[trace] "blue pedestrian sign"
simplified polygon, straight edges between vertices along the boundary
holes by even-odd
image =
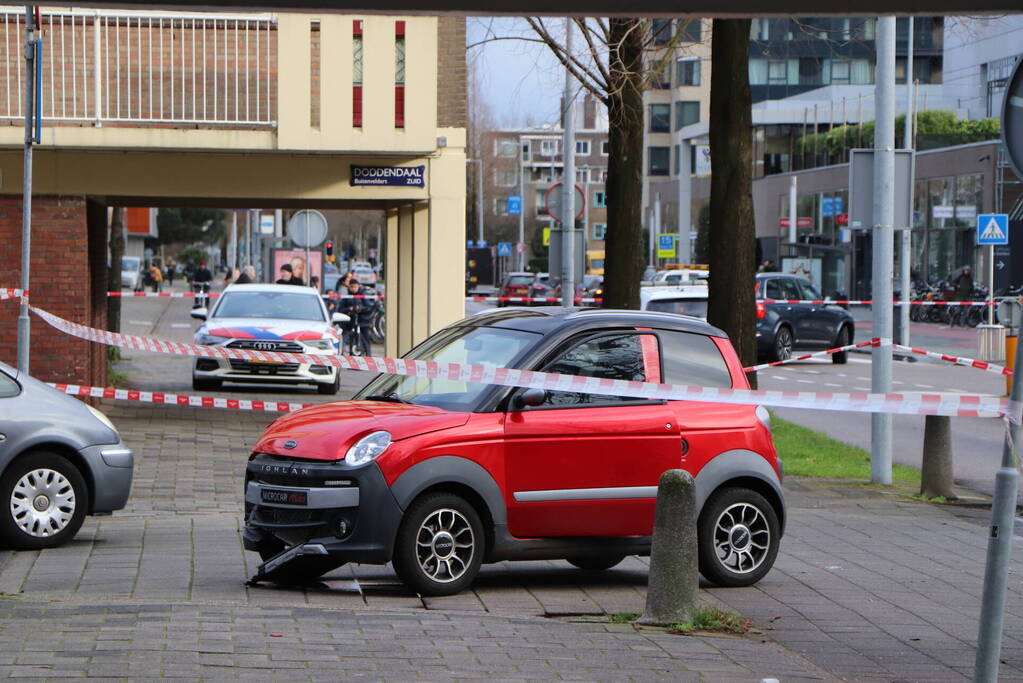
[[[512,247],[511,243],[504,242],[500,242],[497,246],[497,255],[500,257],[504,257],[511,256],[512,252]]]
[[[522,212],[522,200],[520,195],[509,195],[507,199],[507,214],[512,215],[520,215]]]
[[[1009,242],[1008,229],[1008,214],[979,214],[977,217],[977,234],[976,245],[1007,245]]]

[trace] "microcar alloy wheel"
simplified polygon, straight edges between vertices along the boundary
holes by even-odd
[[[430,494],[416,501],[406,513],[397,537],[394,559],[395,570],[406,585],[421,594],[430,596],[455,594],[467,587],[475,578],[479,570],[484,550],[484,535],[479,516],[471,505],[460,497],[449,494]]]
[[[4,474],[0,483],[0,497],[6,509],[0,513],[0,536],[13,547],[27,549],[47,548],[57,546],[73,537],[82,525],[88,506],[88,493],[84,479],[76,467],[65,459],[52,453],[36,452],[15,461]]]
[[[775,510],[761,494],[745,488],[728,488],[718,490],[704,506],[698,524],[699,565],[701,573],[710,581],[721,586],[747,586],[757,583],[771,568],[776,558],[780,536],[780,527]]]

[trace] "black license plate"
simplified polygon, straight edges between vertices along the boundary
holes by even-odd
[[[304,491],[297,491],[263,488],[261,491],[261,501],[265,503],[271,503],[291,505],[300,505],[304,506],[308,504],[308,492]]]

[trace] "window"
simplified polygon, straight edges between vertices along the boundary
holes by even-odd
[[[658,331],[661,344],[663,381],[667,383],[710,387],[727,388],[732,387],[732,380],[724,360],[712,339],[704,335],[681,332]]]
[[[700,42],[701,38],[701,30],[702,26],[700,18],[685,20],[680,20],[678,29],[679,33],[679,40],[682,42]]]
[[[507,170],[495,170],[494,174],[495,176],[495,184],[499,186],[507,187],[516,185],[518,179],[516,170],[512,169]]]
[[[502,139],[498,140],[494,140],[494,153],[496,156],[509,157],[514,157],[517,152],[518,143],[514,140],[506,139]]]
[[[602,191],[598,191],[594,193],[594,197],[593,204],[594,208],[606,208],[606,193]]]
[[[545,215],[548,213],[545,205],[546,189],[539,188],[535,190],[535,195],[534,206],[539,214]]]
[[[675,130],[678,130],[685,126],[699,122],[700,118],[700,101],[677,101],[675,104],[675,118],[676,116]]]
[[[353,79],[352,105],[353,109],[353,127],[362,127],[363,101],[362,103],[363,71],[363,25],[361,20],[353,20],[353,69],[352,73]]]
[[[604,240],[605,238],[607,226],[606,223],[594,223],[592,226],[592,240]]]
[[[494,201],[494,211],[493,211],[495,215],[508,215],[507,206],[507,198],[495,198]]]
[[[405,37],[406,21],[400,20],[395,22],[395,127],[404,128],[405,112]]]
[[[676,63],[676,86],[700,86],[700,60],[695,58],[688,58],[686,59],[679,59]]]
[[[670,132],[670,124],[671,108],[669,104],[651,104],[649,107],[649,132]]]
[[[664,176],[669,175],[670,167],[670,147],[648,147],[648,174],[652,176]]]
[[[831,84],[850,84],[850,62],[847,60],[833,60],[831,63]]]
[[[575,144],[575,154],[578,156],[590,156],[590,140],[577,140]]]
[[[806,300],[821,300],[822,297],[815,287],[808,282],[800,281],[795,281],[801,291],[801,295],[799,298]]]
[[[601,144],[601,156],[609,156],[609,142],[604,140]]]
[[[607,173],[606,169],[600,168],[590,168],[590,182],[598,183],[602,183],[606,182],[606,177]]]
[[[802,296],[793,278],[774,278],[767,281],[764,298],[768,299],[795,300],[800,300]]]
[[[544,156],[556,156],[560,151],[560,140],[552,139],[544,139],[540,141],[541,143],[540,155]]]
[[[531,157],[531,150],[530,143],[528,140],[522,142],[522,146],[521,157],[523,161],[529,161]]]
[[[674,145],[673,150],[674,164],[674,168],[673,172],[676,176],[681,173],[681,150],[680,145]]]
[[[648,72],[650,72],[650,87],[656,89],[667,89],[671,87],[671,65],[669,60],[662,64],[658,61],[648,63]]]
[[[672,36],[672,21],[669,19],[651,19],[651,33],[654,45],[663,45],[669,42]]]
[[[768,84],[773,85],[785,85],[788,81],[788,69],[786,60],[768,60],[767,65],[767,72]]]
[[[598,336],[577,343],[541,369],[544,372],[630,381],[646,381],[649,373],[651,381],[659,381],[659,369],[647,368],[644,351],[652,350],[655,358],[657,354],[657,338],[650,334],[615,334]],[[636,398],[603,396],[563,391],[549,391],[544,405],[566,407],[585,405],[611,404],[641,400]]]
[[[20,393],[20,387],[14,380],[2,372],[0,372],[0,398],[4,398],[16,396]]]

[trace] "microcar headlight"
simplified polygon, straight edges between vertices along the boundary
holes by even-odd
[[[374,459],[384,452],[391,442],[392,438],[390,433],[386,431],[376,431],[362,438],[347,451],[345,458],[345,462],[350,465],[361,465]]]
[[[196,336],[196,343],[199,345],[216,345],[222,343],[227,338],[206,334],[200,334]]]
[[[94,417],[114,432],[117,433],[117,429],[107,416],[102,412],[95,408],[87,404],[84,404],[87,409],[91,412]]]
[[[325,339],[307,340],[303,343],[312,348],[324,350],[331,350],[335,347],[332,339],[323,338]]]

